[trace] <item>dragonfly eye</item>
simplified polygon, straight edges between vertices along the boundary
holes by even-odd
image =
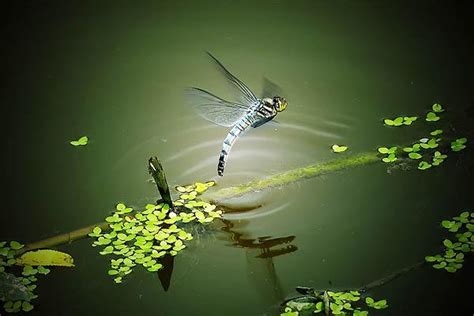
[[[274,97],[273,100],[275,108],[278,112],[284,111],[285,110],[287,106],[287,100],[281,97]]]

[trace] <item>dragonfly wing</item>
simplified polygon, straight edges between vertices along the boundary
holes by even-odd
[[[268,79],[269,78],[264,77],[263,80],[263,85],[262,98],[272,98],[276,96],[284,97],[283,96],[283,90],[276,84]]]
[[[207,52],[210,57],[215,63],[218,69],[234,87],[236,87],[242,100],[244,104],[251,106],[255,102],[259,100],[254,93],[241,81],[229,72],[211,53]]]
[[[205,119],[222,126],[229,127],[235,125],[240,118],[245,115],[248,108],[241,104],[227,101],[218,97],[211,93],[199,88],[188,88],[186,91],[186,96],[190,104],[194,107],[198,114]]]

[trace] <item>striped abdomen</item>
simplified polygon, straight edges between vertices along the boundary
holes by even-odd
[[[220,155],[219,160],[217,171],[219,176],[223,176],[226,161],[232,147],[236,140],[238,136],[244,133],[250,126],[257,127],[267,122],[272,119],[276,114],[276,110],[268,104],[259,102],[258,104],[255,104],[253,109],[243,117],[239,121],[231,130],[228,134],[226,138],[223,143],[222,148]]]
[[[219,159],[217,170],[219,176],[223,176],[226,161],[232,147],[236,140],[238,136],[244,133],[254,122],[253,115],[247,114],[230,130],[225,139],[223,143],[222,148]]]

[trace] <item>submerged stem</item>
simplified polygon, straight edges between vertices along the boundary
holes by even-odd
[[[204,198],[217,203],[224,200],[237,197],[257,191],[273,188],[290,184],[302,180],[345,169],[373,163],[380,160],[378,156],[377,152],[368,152],[360,154],[349,156],[303,167],[283,172],[261,179],[256,179],[246,183],[231,187],[219,189],[219,190],[205,194]]]

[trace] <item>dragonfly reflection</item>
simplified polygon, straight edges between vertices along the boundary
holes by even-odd
[[[237,138],[245,132],[251,127],[255,128],[268,122],[274,118],[278,112],[284,111],[288,104],[285,98],[282,97],[281,89],[275,84],[264,77],[264,81],[262,97],[258,98],[245,84],[229,72],[212,54],[207,53],[220,71],[236,90],[239,96],[239,101],[231,102],[223,99],[211,93],[199,88],[191,88],[187,89],[187,96],[190,103],[202,117],[216,124],[227,127],[232,127],[222,145],[217,171],[219,176],[223,176],[225,165],[231,149]]]

